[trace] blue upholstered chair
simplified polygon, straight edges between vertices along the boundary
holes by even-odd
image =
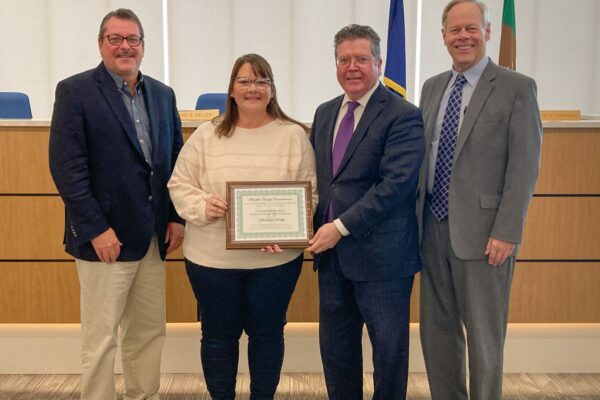
[[[29,99],[26,94],[17,92],[0,92],[0,118],[13,119],[31,119],[32,117],[31,109]]]
[[[219,114],[224,114],[226,105],[227,97],[227,93],[204,93],[198,97],[195,109],[198,110],[219,109]]]

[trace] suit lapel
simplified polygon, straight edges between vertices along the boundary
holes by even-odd
[[[454,159],[458,157],[467,140],[478,117],[483,107],[491,93],[495,87],[494,81],[496,77],[497,65],[490,60],[481,77],[475,89],[471,98],[461,126],[457,140]]]
[[[324,137],[325,141],[324,145],[325,153],[325,160],[327,168],[327,171],[330,177],[330,181],[333,178],[332,161],[333,137],[338,114],[342,104],[343,96],[340,96],[338,100],[332,104],[331,110],[328,112],[326,112],[327,118],[324,124]]]
[[[426,111],[429,113],[425,116],[426,120],[426,125],[428,128],[426,132],[426,143],[430,143],[433,139],[436,122],[439,113],[440,105],[443,95],[452,76],[452,72],[448,72],[447,75],[440,77],[440,84],[434,83],[432,85],[432,92],[429,99],[425,99],[427,104],[435,105],[435,106]]]
[[[373,93],[353,134],[339,166],[338,170],[335,176],[339,175],[350,159],[361,141],[366,134],[372,122],[379,114],[383,110],[385,101],[385,89],[381,83],[379,83],[378,88]]]
[[[152,145],[152,157],[151,164],[155,164],[157,152],[158,146],[158,139],[159,131],[158,127],[159,115],[159,111],[157,103],[156,94],[154,90],[154,87],[150,84],[148,79],[145,79],[143,84],[144,86],[143,92],[145,95],[145,102],[150,124],[150,134]]]
[[[102,63],[101,63],[97,69],[97,77],[100,90],[105,97],[110,107],[122,126],[127,136],[132,144],[137,150],[140,156],[144,159],[144,155],[139,142],[135,128],[121,97],[113,79],[107,71]]]
[[[426,128],[425,133],[425,147],[424,164],[425,168],[422,168],[420,174],[420,183],[423,187],[422,194],[425,195],[425,190],[428,174],[433,173],[428,167],[428,161],[430,157],[431,144],[433,140],[436,123],[440,108],[440,105],[443,95],[452,76],[452,72],[447,72],[447,73],[435,79],[431,83],[427,85],[429,93],[424,93],[420,105],[421,110],[423,113],[424,123]]]

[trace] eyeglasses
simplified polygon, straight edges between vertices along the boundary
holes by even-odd
[[[254,84],[257,89],[263,90],[271,86],[271,80],[266,78],[251,79],[244,77],[238,77],[233,79],[240,87],[244,89],[248,89]]]
[[[357,57],[345,57],[337,58],[336,61],[336,65],[339,67],[346,67],[350,66],[353,61],[355,65],[365,66],[368,65],[371,61],[371,57],[365,56],[359,56]]]
[[[120,46],[125,39],[130,47],[138,47],[143,42],[144,38],[140,36],[135,35],[131,35],[126,37],[124,37],[118,34],[111,34],[105,36],[110,44],[116,46]]]

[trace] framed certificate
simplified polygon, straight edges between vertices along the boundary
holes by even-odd
[[[227,196],[228,210],[226,216],[226,249],[243,249],[260,248],[270,245],[278,244],[282,248],[301,248],[308,247],[308,240],[313,236],[312,215],[312,190],[310,181],[274,181],[270,182],[227,182]]]

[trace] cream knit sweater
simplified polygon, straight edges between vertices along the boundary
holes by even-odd
[[[311,181],[313,192],[313,206],[316,205],[316,186],[315,155],[305,132],[299,125],[275,120],[255,130],[236,127],[231,137],[218,137],[215,133],[215,126],[210,122],[202,123],[186,142],[180,153],[168,186],[171,198],[179,215],[187,221],[183,248],[184,256],[194,263],[208,267],[230,269],[248,269],[278,266],[296,258],[303,250],[287,249],[278,255],[263,253],[259,250],[225,250],[225,219],[221,218],[213,223],[207,221],[205,215],[206,198],[213,193],[226,197],[226,181]]]

